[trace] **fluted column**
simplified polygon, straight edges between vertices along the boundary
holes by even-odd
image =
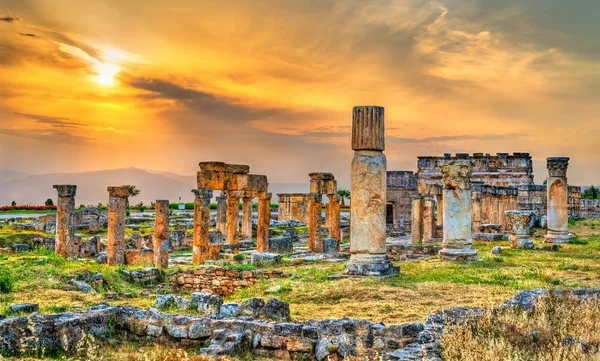
[[[129,193],[128,189],[123,186],[109,186],[107,189],[109,194],[108,211],[108,233],[107,256],[107,265],[121,265],[125,263],[124,251],[125,251],[124,237],[125,219],[125,210]]]
[[[58,194],[56,220],[55,253],[62,256],[67,259],[79,256],[75,252],[76,247],[75,245],[74,222],[73,213],[75,205],[76,185],[53,185]]]
[[[440,169],[443,177],[444,187],[444,224],[442,249],[439,253],[440,258],[446,260],[477,260],[477,253],[472,248],[472,206],[471,183],[470,178],[472,170],[472,166],[469,160],[451,160],[444,163]]]
[[[170,236],[169,225],[169,200],[156,200],[155,213],[155,222],[153,240],[153,251],[154,267],[162,269],[168,268],[169,259],[168,248],[168,241]]]
[[[529,249],[533,249],[534,245],[529,236],[531,218],[536,212],[532,210],[507,210],[506,213],[508,236],[509,241],[512,248]]]
[[[267,252],[269,243],[269,230],[271,214],[271,210],[270,205],[272,194],[270,193],[259,193],[258,198],[258,215],[257,238],[257,252]]]
[[[340,220],[340,214],[341,206],[339,196],[335,195],[328,195],[329,199],[329,219],[330,217],[329,226],[329,237],[337,239],[337,251],[340,252],[341,237]]]
[[[412,208],[411,215],[411,238],[413,244],[418,244],[422,242],[423,238],[423,198],[420,194],[412,198],[411,203]]]
[[[434,203],[433,196],[428,196],[423,199],[423,242],[427,242],[431,240],[435,236]]]
[[[310,196],[308,205],[309,211],[309,221],[308,225],[309,235],[309,243],[308,241],[309,249],[314,253],[323,253],[323,245],[321,239],[322,210],[321,194],[311,193]]]
[[[235,191],[227,191],[227,230],[226,243],[234,246],[234,253],[239,253],[239,201],[241,197],[243,192]]]
[[[547,225],[548,229],[545,237],[545,241],[551,243],[567,243],[571,241],[573,237],[569,234],[568,227],[568,184],[566,176],[569,158],[565,157],[552,157],[547,159],[547,167],[549,174],[547,181]]]
[[[193,245],[192,262],[194,266],[204,263],[208,258],[208,254],[210,235],[210,201],[213,192],[211,190],[201,189],[193,189],[192,191],[195,197],[194,204],[194,224]]]
[[[345,273],[352,275],[386,276],[398,274],[399,268],[393,266],[386,254],[386,219],[385,215],[386,193],[386,158],[383,153],[385,136],[384,131],[384,108],[375,106],[358,106],[353,108],[352,131],[352,148],[355,152],[351,167],[351,230],[350,251],[351,255]]]
[[[242,199],[242,233],[241,235],[242,239],[251,240],[252,238],[252,201],[253,197],[249,196],[244,196]]]

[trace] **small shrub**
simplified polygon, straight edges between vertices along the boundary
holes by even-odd
[[[575,219],[571,218],[569,218],[568,221],[568,225],[571,226],[577,225],[576,224],[577,221]]]
[[[14,288],[14,278],[10,269],[6,267],[2,266],[0,266],[0,293],[7,293],[11,292]]]
[[[233,259],[236,261],[240,261],[244,260],[245,257],[244,254],[239,253],[239,254],[234,255]]]

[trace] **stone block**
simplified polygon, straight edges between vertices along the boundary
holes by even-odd
[[[16,253],[20,253],[29,252],[30,250],[30,246],[27,244],[13,244],[12,247],[13,252]]]
[[[293,252],[293,238],[285,236],[285,237],[269,238],[268,242],[269,244],[268,248],[271,253],[282,254],[288,254]]]
[[[337,240],[334,238],[326,238],[322,240],[323,244],[323,253],[329,254],[333,254],[337,253]]]
[[[270,253],[262,252],[264,253],[260,253],[256,252],[258,253],[253,253],[251,257],[251,263],[256,266],[261,266],[274,264],[279,262],[283,259],[283,255],[279,254]]]
[[[207,317],[211,317],[219,314],[223,302],[222,298],[216,295],[212,294],[199,292],[196,292],[191,294],[190,306],[197,310]]]

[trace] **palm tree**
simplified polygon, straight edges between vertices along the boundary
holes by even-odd
[[[345,206],[345,200],[346,198],[350,199],[351,192],[347,189],[340,189],[337,191],[337,195],[340,197],[341,201],[341,206]]]
[[[128,191],[128,192],[130,195],[130,197],[136,197],[138,194],[139,196],[140,190],[134,185],[124,185],[124,186]],[[126,208],[127,207],[128,209],[129,205],[129,198],[127,198]]]

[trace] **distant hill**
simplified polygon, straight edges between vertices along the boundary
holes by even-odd
[[[94,205],[100,202],[106,204],[108,200],[107,186],[112,185],[134,184],[142,192],[136,197],[129,200],[133,205],[143,201],[146,205],[158,199],[167,199],[173,202],[177,202],[180,196],[183,202],[193,202],[193,196],[191,191],[195,186],[197,178],[193,175],[181,175],[173,173],[139,169],[132,167],[120,169],[74,173],[61,173],[37,175],[31,175],[24,173],[7,171],[0,173],[0,205],[9,205],[13,200],[19,204],[42,204],[49,198],[56,200],[57,194],[51,185],[58,184],[77,184],[76,206],[81,204]],[[273,194],[272,202],[277,203],[277,193],[298,192],[309,192],[309,183],[303,184],[284,183],[278,184],[270,184],[269,189]]]

